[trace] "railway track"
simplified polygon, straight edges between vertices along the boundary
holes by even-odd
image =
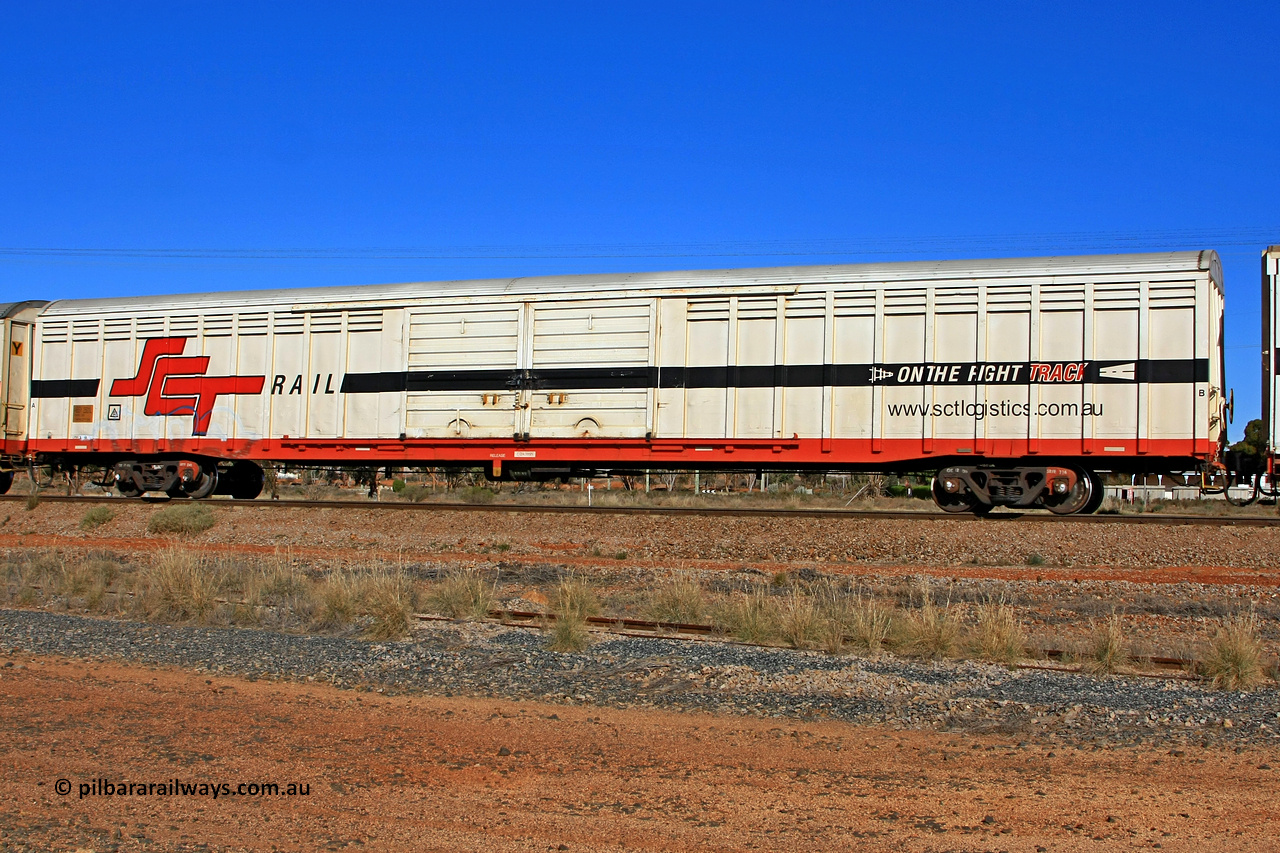
[[[667,639],[690,641],[706,640],[729,641],[721,630],[709,624],[666,623],[627,618],[592,616],[585,619],[589,628],[597,632],[626,636],[660,636]],[[1192,659],[1158,656],[1150,656],[1138,660],[1132,675],[1145,677],[1193,679],[1198,662]],[[1053,648],[1027,647],[1025,660],[1014,665],[1018,668],[1078,672],[1083,670],[1080,665],[1072,663],[1070,651]],[[494,610],[489,613],[488,621],[506,626],[530,628],[546,628],[558,619],[554,613]],[[454,618],[427,614],[414,614],[414,618],[421,622],[456,622]]]
[[[1190,525],[1203,526],[1280,527],[1280,518],[1251,515],[1206,516],[1198,515],[1124,515],[1112,514],[1060,516],[1045,512],[1022,513],[998,511],[980,519],[972,515],[929,511],[893,510],[856,510],[837,508],[790,509],[784,508],[722,507],[599,506],[498,503],[479,504],[448,502],[382,502],[371,500],[266,500],[240,501],[228,499],[215,499],[204,502],[222,508],[259,508],[370,509],[382,511],[427,512],[492,512],[602,515],[646,515],[703,517],[820,518],[938,520],[1001,524],[1020,522],[1048,524],[1125,524],[1167,526]],[[40,495],[40,502],[96,504],[115,504],[131,499],[103,496]],[[20,495],[2,495],[0,501],[24,504],[30,498]],[[167,503],[167,497],[141,499],[145,502]]]

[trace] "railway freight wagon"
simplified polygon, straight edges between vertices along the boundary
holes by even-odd
[[[1090,511],[1101,501],[1099,471],[1204,471],[1217,463],[1224,431],[1221,273],[1215,252],[594,275],[30,303],[9,307],[5,453],[12,464],[108,466],[120,492],[254,497],[263,485],[260,463],[483,466],[492,477],[538,479],[603,471],[655,469],[935,471],[934,496],[946,510],[981,512],[993,505],[1043,506],[1060,513]],[[13,372],[31,370],[28,389]]]

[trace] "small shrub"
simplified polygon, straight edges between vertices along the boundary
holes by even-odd
[[[404,488],[400,493],[400,498],[413,502],[420,502],[427,498],[431,493],[428,487],[421,485],[411,485]]]
[[[1093,636],[1083,656],[1082,668],[1087,672],[1095,674],[1113,674],[1127,668],[1131,663],[1120,616],[1113,613],[1106,622],[1096,628]]]
[[[776,588],[780,588],[785,587],[789,584],[790,580],[788,572],[784,569],[773,572],[771,579],[771,585]]]
[[[1237,615],[1223,620],[1202,663],[1202,672],[1217,688],[1231,690],[1246,690],[1261,684],[1265,679],[1262,657],[1262,650],[1256,617],[1253,613]]]
[[[699,583],[690,577],[681,575],[658,586],[648,609],[648,615],[654,622],[674,624],[698,624],[706,617],[706,602],[703,589]]]
[[[114,512],[110,507],[100,505],[89,508],[83,516],[80,523],[80,529],[88,531],[102,526],[110,522],[114,517]]]
[[[475,572],[469,571],[453,574],[431,590],[427,598],[428,606],[439,613],[455,618],[486,618],[493,606],[493,595],[491,587]]]
[[[208,507],[200,503],[182,503],[163,508],[155,513],[148,522],[148,532],[159,534],[176,534],[189,535],[206,531],[216,524],[216,516]]]
[[[393,492],[398,494],[404,491],[407,485],[405,480],[398,478],[394,478],[392,481],[392,488]]]
[[[948,603],[941,608],[937,607],[926,592],[922,607],[909,615],[904,622],[900,648],[904,654],[929,659],[954,657],[958,653],[961,630],[960,621],[953,606]]]
[[[983,659],[1005,664],[1014,664],[1025,655],[1025,636],[1012,608],[1003,603],[988,603],[979,608],[977,625],[970,639],[970,643],[974,653]]]
[[[558,614],[550,627],[550,634],[548,642],[548,648],[553,651],[568,653],[579,653],[586,650],[590,643],[590,636],[586,626],[586,619],[579,614]]]
[[[36,492],[34,492],[28,496],[25,505],[26,510],[29,511],[36,509],[40,503],[40,495]]]
[[[459,496],[464,503],[473,504],[485,504],[492,503],[496,497],[496,493],[491,489],[481,486],[473,486],[459,492]]]
[[[628,552],[625,550],[620,550],[615,553],[614,558],[620,561],[628,559]]]
[[[1043,566],[1046,562],[1045,558],[1040,554],[1034,552],[1027,555],[1024,563],[1028,566]]]

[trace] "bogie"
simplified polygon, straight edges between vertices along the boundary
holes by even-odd
[[[984,515],[997,505],[1020,509],[1043,508],[1060,515],[1085,514],[1094,512],[1101,506],[1103,494],[1102,482],[1096,473],[1073,467],[1061,466],[989,468],[955,466],[940,470],[933,480],[933,496],[940,509],[951,513],[968,512]]]

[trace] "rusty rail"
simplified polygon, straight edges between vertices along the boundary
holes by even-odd
[[[755,646],[759,644],[733,640],[725,636],[722,630],[713,625],[660,622],[616,617],[593,616],[586,619],[587,624],[598,632],[626,636],[654,636],[673,640],[734,642],[740,645]],[[1196,680],[1197,660],[1159,656],[1144,656],[1134,660],[1140,668],[1125,674],[1135,676],[1167,679]],[[1027,647],[1024,661],[1013,665],[1019,669],[1076,672],[1083,672],[1083,667],[1068,662],[1072,653],[1061,649]],[[553,613],[525,611],[491,610],[487,621],[505,626],[544,629],[554,623],[558,617]],[[413,614],[418,621],[457,622],[454,618],[429,614]]]

